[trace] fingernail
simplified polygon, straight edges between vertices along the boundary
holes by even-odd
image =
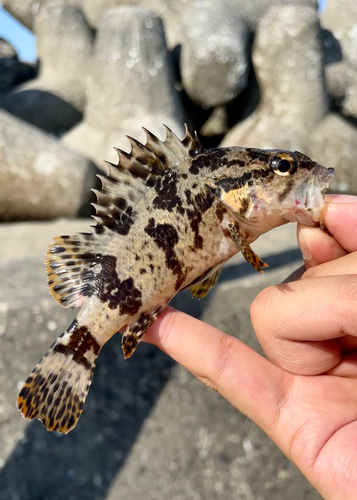
[[[349,195],[327,194],[324,199],[328,203],[341,203],[339,204],[348,203],[357,203],[357,196]]]
[[[308,246],[306,242],[306,233],[308,233],[309,229],[304,227],[305,228],[300,228],[298,231],[298,239],[300,248],[304,261],[308,261],[311,260],[311,256],[310,252],[307,251]]]
[[[302,254],[306,268],[311,267],[313,259],[310,249],[311,247],[310,242],[315,240],[316,228],[303,227],[298,230],[298,238],[300,250]]]

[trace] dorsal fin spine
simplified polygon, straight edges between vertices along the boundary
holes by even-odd
[[[112,230],[116,230],[120,232],[121,226],[128,218],[127,209],[135,210],[135,204],[140,197],[145,196],[146,189],[153,187],[156,183],[156,178],[162,176],[165,172],[176,169],[180,163],[187,158],[194,157],[203,150],[196,133],[192,135],[186,124],[184,137],[182,141],[165,125],[166,137],[163,142],[148,130],[143,128],[146,135],[146,145],[133,138],[127,137],[131,147],[130,153],[114,147],[118,157],[118,164],[107,162],[108,176],[98,175],[103,187],[100,191],[93,190],[97,196],[97,203],[95,203],[97,226],[102,224]]]
[[[193,157],[200,153],[204,151],[202,146],[198,138],[196,130],[193,135],[189,129],[186,123],[185,125],[185,136],[183,140],[182,139],[182,143],[188,150],[190,157]]]
[[[146,148],[141,142],[136,139],[128,135],[126,136],[130,144],[131,148],[130,154],[135,157],[141,156],[146,154],[149,152]],[[151,151],[149,153],[152,155]]]
[[[92,192],[96,195],[97,201],[98,203],[106,205],[112,201],[110,196],[106,193],[101,190],[93,189],[92,188]]]

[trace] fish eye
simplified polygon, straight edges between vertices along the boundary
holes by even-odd
[[[277,156],[277,157],[273,158],[271,165],[273,169],[274,173],[275,173],[282,176],[289,176],[293,174],[296,170],[297,169],[296,162],[292,159],[283,158]]]

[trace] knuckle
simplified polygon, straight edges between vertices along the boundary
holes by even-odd
[[[250,313],[253,324],[256,320],[266,316],[267,312],[269,309],[272,299],[276,292],[276,286],[270,286],[260,292],[253,301],[250,307]]]

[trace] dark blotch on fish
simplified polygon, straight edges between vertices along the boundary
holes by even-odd
[[[165,173],[167,174],[162,177],[158,177],[155,187],[155,190],[157,194],[153,201],[153,207],[161,209],[171,211],[176,207],[182,215],[183,211],[182,206],[182,201],[177,192],[177,172],[170,172]]]
[[[145,228],[145,232],[151,237],[153,238],[158,247],[164,251],[166,264],[169,269],[177,276],[176,285],[176,289],[180,288],[185,279],[182,263],[179,260],[174,250],[174,247],[179,241],[177,230],[170,224],[159,224],[155,227],[155,222],[153,218],[150,218],[148,224]]]
[[[133,278],[128,278],[122,281],[119,278],[116,269],[117,258],[109,255],[104,255],[101,260],[102,270],[98,276],[98,285],[97,292],[99,299],[103,302],[107,302],[110,309],[120,308],[120,314],[132,316],[136,314],[142,305],[141,296],[142,296],[141,291],[135,287]]]

